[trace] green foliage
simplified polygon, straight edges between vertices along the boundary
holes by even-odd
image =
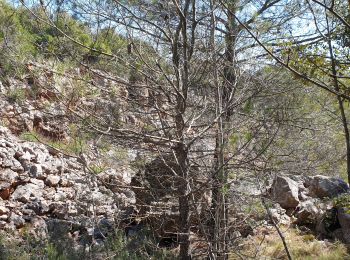
[[[229,138],[229,144],[231,148],[232,149],[236,149],[238,145],[239,139],[240,138],[238,133],[232,133],[230,137]]]
[[[111,54],[116,54],[125,55],[127,48],[127,40],[123,37],[117,34],[113,28],[100,30],[97,34],[94,32],[82,22],[74,18],[68,13],[62,12],[51,16],[54,26],[42,21],[47,20],[47,16],[40,7],[31,7],[35,16],[25,8],[19,7],[14,7],[2,0],[0,0],[0,65],[2,76],[23,75],[25,69],[24,64],[30,60],[42,58],[46,59],[58,60],[64,63],[69,63],[74,62],[76,66],[81,61],[88,62],[92,60],[99,62],[93,67],[116,70],[120,72],[127,73],[122,65],[108,61],[104,61],[100,56],[99,51]],[[74,43],[68,36],[81,44],[81,45]],[[90,48],[98,51],[91,51]]]
[[[150,234],[146,231],[142,231],[138,234],[127,238],[122,230],[116,230],[114,235],[112,231],[102,245],[93,245],[87,237],[83,245],[77,245],[68,235],[70,231],[58,224],[54,229],[49,232],[48,238],[43,239],[35,238],[25,233],[21,240],[13,240],[5,238],[5,236],[0,236],[0,260],[37,260],[41,259],[56,260],[104,259],[125,260],[133,259],[134,260],[143,260],[150,259],[154,260],[177,259],[171,253],[157,247],[157,242],[150,238]]]
[[[248,215],[252,216],[253,219],[260,220],[264,219],[266,216],[266,210],[261,200],[255,200],[250,203],[244,208],[244,213]]]
[[[60,59],[62,61],[66,59],[76,58],[87,53],[87,49],[75,44],[64,35],[65,34],[75,39],[84,45],[88,46],[91,44],[92,40],[89,29],[79,22],[75,20],[67,13],[60,13],[58,16],[54,17],[54,21],[55,25],[58,29],[34,18],[29,12],[25,10],[17,9],[17,14],[20,18],[20,21],[23,25],[26,31],[33,36],[32,44],[36,49],[37,53],[46,57],[52,57]],[[34,8],[33,11],[35,12],[36,16],[44,20],[46,19],[46,16],[40,8]],[[64,32],[63,35],[60,31]]]
[[[36,53],[36,49],[33,44],[35,37],[31,33],[26,30],[21,22],[20,17],[17,13],[15,9],[10,6],[3,1],[0,1],[0,67],[2,71],[2,77],[6,73],[16,74],[23,68],[17,64],[33,57]]]
[[[45,249],[47,249],[44,251],[46,251],[45,253],[47,254],[47,258],[51,260],[51,259],[54,260],[54,259],[57,260],[65,260],[66,258],[61,255],[60,254],[57,250],[54,244],[50,243],[48,243]]]
[[[229,148],[232,152],[233,151],[240,148],[238,147],[243,144],[251,142],[254,138],[254,135],[252,131],[248,129],[244,130],[243,130],[240,132],[232,133],[230,137],[229,138]]]
[[[250,114],[253,109],[253,102],[251,98],[249,99],[245,102],[243,110],[244,112]]]
[[[324,241],[319,241],[315,239],[313,235],[306,235],[292,228],[289,228],[283,231],[285,239],[293,259],[300,260],[310,260],[314,259],[327,260],[338,260],[349,259],[349,255],[346,246],[338,241],[333,243],[324,243]],[[242,254],[253,259],[288,259],[282,242],[276,231],[267,235],[261,235],[253,237],[256,241],[256,242],[244,247]],[[231,259],[242,259],[242,257],[238,258],[234,257]],[[257,244],[259,247],[259,251],[256,251]]]
[[[85,150],[87,143],[86,145],[87,140],[85,138],[81,137],[76,137],[67,142],[57,142],[53,143],[53,146],[59,149],[61,149],[70,153],[77,155],[81,153]]]
[[[336,227],[338,222],[336,209],[334,208],[331,209],[326,211],[323,217],[323,223],[326,230],[326,231],[330,232],[334,231],[335,227]]]
[[[52,147],[69,154],[77,155],[84,151],[86,149],[87,143],[87,136],[81,135],[83,136],[76,136],[72,135],[72,136],[73,137],[68,140],[58,141],[54,141],[47,138],[43,136],[39,133],[35,131],[32,131],[28,132],[23,132],[20,136],[21,139],[26,141],[33,142],[37,142],[39,141],[44,143],[51,147]]]
[[[335,207],[339,207],[344,208],[346,209],[346,213],[350,214],[350,195],[348,194],[343,194],[333,199],[333,203]]]
[[[225,195],[228,195],[230,191],[230,184],[226,183],[221,187],[221,191],[220,192]]]
[[[15,88],[17,89],[9,90],[6,95],[6,96],[9,102],[12,103],[16,103],[20,104],[24,102],[26,99],[26,90],[21,88]]]
[[[20,139],[30,142],[37,142],[41,137],[38,133],[34,131],[29,131],[31,132],[25,132],[21,133],[20,138]]]
[[[114,154],[117,160],[123,161],[128,159],[129,155],[128,157],[128,150],[122,147],[118,147],[114,150]]]
[[[245,140],[246,142],[250,142],[253,138],[254,137],[252,132],[249,131],[245,133]]]
[[[145,169],[146,161],[144,158],[141,158],[137,159],[131,162],[130,165],[133,169],[138,170],[143,170]]]
[[[93,165],[89,165],[89,167],[93,174],[97,174],[101,173],[107,169],[108,168],[104,165],[98,164],[91,164]]]

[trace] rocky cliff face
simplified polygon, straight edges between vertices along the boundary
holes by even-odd
[[[87,231],[97,227],[99,223],[104,222],[115,223],[115,220],[125,218],[132,208],[130,208],[135,202],[134,192],[125,188],[131,181],[132,171],[127,165],[121,166],[118,170],[109,168],[100,173],[95,175],[87,172],[79,158],[61,155],[42,144],[24,141],[11,134],[7,128],[0,126],[0,229],[16,232],[26,227],[37,235],[37,230],[47,230],[47,223],[54,221],[65,223],[74,223],[81,226],[81,230]]]

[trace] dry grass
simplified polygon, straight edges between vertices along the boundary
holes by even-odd
[[[299,231],[295,229],[285,229],[283,231],[290,251],[294,260],[309,260],[313,259],[322,260],[343,260],[350,259],[350,256],[345,245],[339,242],[318,241],[312,234],[303,234]],[[283,260],[288,259],[281,240],[275,231],[271,228],[265,228],[258,231],[256,235],[248,240],[243,242],[242,249],[237,253],[233,253],[229,259],[260,259],[262,260],[279,259]]]

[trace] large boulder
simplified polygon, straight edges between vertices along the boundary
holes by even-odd
[[[310,194],[311,195],[320,198],[330,197],[329,198],[335,197],[343,193],[345,193],[349,191],[349,187],[347,183],[341,179],[337,178],[318,175],[312,178],[308,183]]]
[[[300,202],[297,208],[297,212],[295,213],[296,219],[297,217],[296,223],[301,224],[316,224],[318,216],[324,214],[323,210],[320,206],[320,202],[315,199],[310,198],[309,200],[304,201]]]
[[[298,183],[288,177],[284,176],[277,176],[274,180],[272,185],[271,190],[272,199],[281,205],[282,208],[286,209],[295,208],[297,207],[299,203],[298,192],[299,190]]]

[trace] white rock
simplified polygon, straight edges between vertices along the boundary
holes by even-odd
[[[33,199],[39,199],[42,195],[42,188],[34,184],[30,183],[27,184],[22,186],[18,186],[16,190],[14,192],[10,197],[13,201],[14,200],[20,201],[25,203]]]
[[[9,213],[10,211],[7,207],[3,206],[0,206],[0,215],[4,215]]]
[[[35,179],[34,178],[30,179],[30,182],[38,186],[39,188],[44,189],[45,185],[44,181],[39,179]]]
[[[60,181],[60,176],[53,175],[49,175],[49,177],[48,175],[45,182],[48,186],[52,187],[57,186]]]
[[[41,165],[39,164],[36,164],[32,165],[29,172],[30,176],[30,177],[34,178],[43,179],[46,177],[45,173],[44,173]]]
[[[299,204],[298,192],[299,188],[298,187],[298,183],[287,177],[283,176],[277,176],[274,180],[271,188],[272,190],[272,197],[275,201],[281,205],[281,207],[285,209],[294,208]]]

